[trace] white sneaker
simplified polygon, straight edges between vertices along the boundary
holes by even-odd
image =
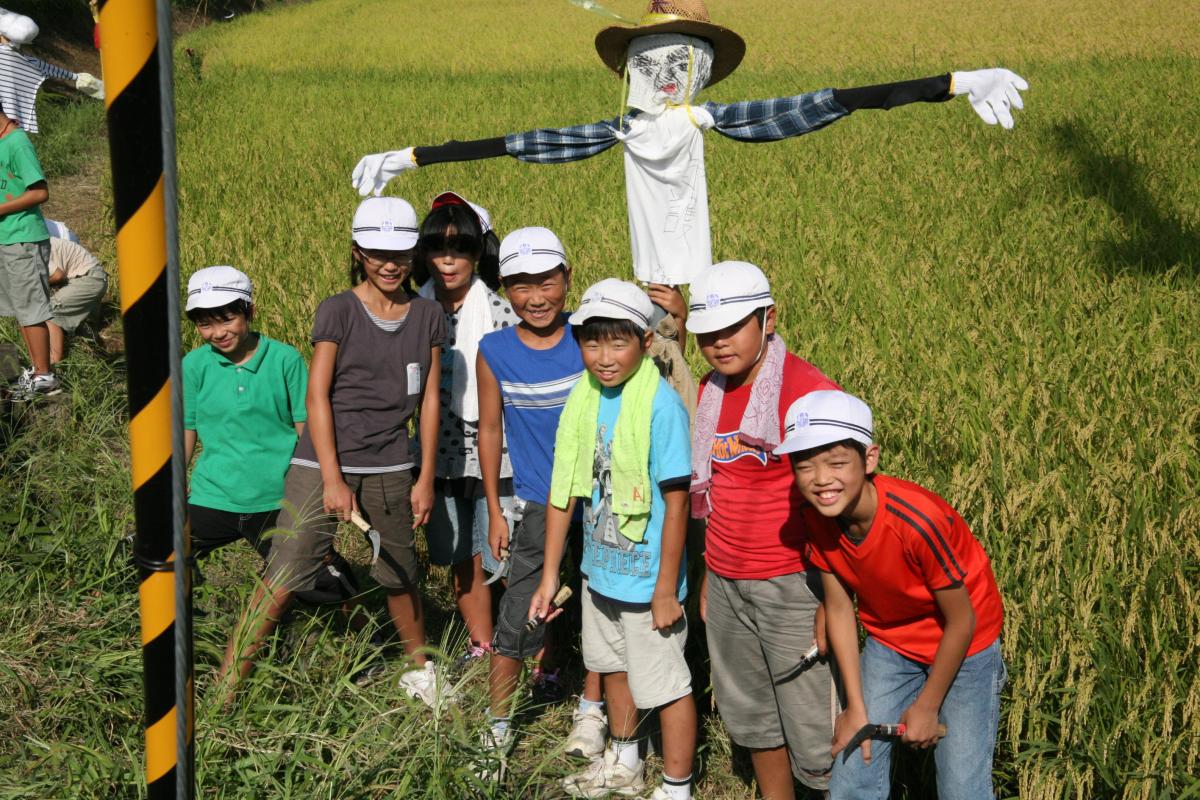
[[[567,755],[590,759],[597,759],[603,754],[607,738],[608,726],[606,715],[593,707],[583,712],[577,708],[573,715],[573,724],[565,745],[565,751]]]
[[[671,800],[671,797],[661,785],[656,788],[648,800]]]
[[[476,766],[475,774],[485,783],[498,783],[503,779],[506,768],[508,755],[513,743],[513,733],[511,728],[505,728],[502,732],[498,732],[494,727],[489,726],[481,735],[480,740],[482,755]]]
[[[563,779],[563,786],[566,792],[573,797],[592,798],[601,798],[609,795],[638,796],[644,788],[643,767],[641,762],[636,770],[631,770],[619,763],[616,754],[610,750],[606,750],[602,758],[595,761],[584,771]]]
[[[441,703],[449,701],[452,696],[452,691],[445,679],[438,671],[433,661],[427,661],[423,668],[413,669],[402,674],[399,680],[400,686],[409,696],[419,699],[431,708],[435,708]]]
[[[40,396],[47,396],[56,395],[62,392],[61,382],[54,373],[35,374],[31,368],[22,373],[12,394],[12,399],[19,401],[28,401]]]

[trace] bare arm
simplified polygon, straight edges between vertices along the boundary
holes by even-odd
[[[306,396],[306,404],[312,442],[317,455],[324,488],[324,508],[327,513],[335,514],[343,521],[348,520],[351,512],[358,507],[353,493],[343,478],[337,453],[330,393],[338,345],[328,340],[315,343]]]
[[[559,508],[549,503],[546,508],[546,530],[543,571],[541,584],[530,600],[529,619],[545,618],[552,619],[560,613],[561,608],[547,615],[559,584],[559,572],[569,526],[578,499],[571,496],[565,508]]]
[[[194,430],[189,430],[185,429],[184,433],[185,459],[184,464],[185,468],[191,463],[197,441],[197,432]]]
[[[47,202],[49,195],[47,182],[43,180],[30,185],[22,194],[13,199],[6,202],[0,203],[0,216],[26,210]]]
[[[50,273],[48,277],[48,283],[52,286],[57,286],[67,283],[67,278],[66,273],[63,269],[59,268]]]
[[[665,506],[659,571],[651,601],[652,623],[655,630],[670,629],[683,615],[683,609],[677,598],[679,576],[686,540],[689,500],[688,487],[684,482],[661,487]]]
[[[934,591],[934,598],[945,620],[945,627],[924,686],[914,702],[901,716],[899,721],[907,725],[903,740],[921,747],[929,747],[938,739],[938,716],[942,702],[969,648],[976,622],[969,594],[963,584],[950,588]]]
[[[489,544],[494,558],[501,559],[500,549],[508,547],[509,530],[500,502],[499,475],[502,461],[503,431],[502,401],[499,385],[481,352],[477,356],[476,372],[479,414],[477,440],[478,453],[483,486],[488,507],[489,521]]]
[[[826,633],[829,645],[833,650],[841,675],[846,698],[846,708],[836,717],[832,753],[835,757],[848,743],[851,737],[868,721],[862,688],[857,630],[854,603],[844,584],[833,573],[821,572],[825,598]],[[861,752],[865,762],[870,763],[870,740],[863,742]]]
[[[440,376],[441,346],[433,346],[431,350],[431,363],[419,411],[418,427],[422,458],[419,477],[413,486],[411,496],[415,526],[427,523],[434,501],[433,483],[436,466],[437,441],[440,412],[439,392]]]
[[[306,422],[295,422],[294,427],[296,432],[297,438],[300,438],[303,434]]]

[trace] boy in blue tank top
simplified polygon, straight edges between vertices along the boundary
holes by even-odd
[[[501,242],[499,275],[519,324],[491,332],[480,339],[477,369],[479,400],[478,453],[489,514],[489,546],[498,561],[509,547],[509,524],[501,504],[499,479],[502,443],[506,437],[512,469],[515,503],[519,519],[513,532],[507,591],[502,599],[495,627],[489,679],[491,724],[484,743],[494,754],[484,772],[497,777],[512,740],[509,724],[512,699],[524,660],[535,655],[543,646],[544,626],[528,632],[524,630],[530,601],[542,578],[546,512],[554,453],[554,436],[567,396],[584,372],[580,351],[563,311],[571,275],[562,242],[547,228],[531,227],[513,231]],[[589,673],[566,750],[590,758],[602,751],[606,729],[600,698],[598,676]]]

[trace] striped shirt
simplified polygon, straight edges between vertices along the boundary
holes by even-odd
[[[78,74],[30,56],[23,55],[9,44],[0,44],[0,104],[7,115],[17,120],[25,131],[32,134],[39,133],[36,109],[36,97],[42,83],[49,77],[74,83]]]
[[[562,337],[555,346],[546,350],[535,350],[520,342],[516,325],[496,330],[484,336],[478,349],[500,386],[503,408],[503,422],[513,473],[514,494],[524,500],[545,504],[548,498],[555,440],[560,415],[571,390],[583,373],[582,358],[569,324],[564,324]]]
[[[755,143],[775,141],[817,131],[850,113],[834,99],[833,89],[823,89],[816,92],[787,97],[763,99],[726,104],[709,102],[701,105],[713,118],[716,132],[736,140]],[[635,111],[614,119],[563,128],[544,128],[505,136],[505,147],[508,154],[523,161],[541,163],[560,163],[586,159],[608,149],[617,143],[616,131],[627,128],[630,120],[639,113]]]

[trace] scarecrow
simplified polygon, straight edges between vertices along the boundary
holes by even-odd
[[[19,48],[32,42],[40,32],[37,24],[29,17],[0,8],[0,102],[8,115],[16,119],[27,133],[34,134],[39,132],[36,110],[36,96],[43,82],[48,78],[56,79],[70,84],[83,93],[98,99],[103,99],[104,91],[103,82],[88,73],[76,73],[20,52]]]
[[[380,193],[389,180],[406,170],[437,163],[507,156],[535,163],[561,163],[589,158],[621,142],[624,146],[627,200],[635,277],[642,282],[673,285],[689,283],[697,271],[712,265],[702,133],[711,129],[740,142],[771,142],[816,131],[859,109],[887,109],[914,102],[939,102],[964,93],[985,123],[1013,127],[1011,108],[1023,108],[1019,91],[1029,88],[1023,78],[1004,68],[957,72],[922,79],[850,89],[826,89],[796,96],[725,104],[692,102],[699,91],[731,75],[745,54],[745,43],[737,33],[711,22],[703,0],[651,0],[647,12],[635,26],[608,26],[594,40],[602,62],[624,79],[622,117],[573,127],[540,129],[494,138],[404,149],[362,157],[351,179],[361,194]],[[590,0],[572,0],[575,4],[614,16]]]

